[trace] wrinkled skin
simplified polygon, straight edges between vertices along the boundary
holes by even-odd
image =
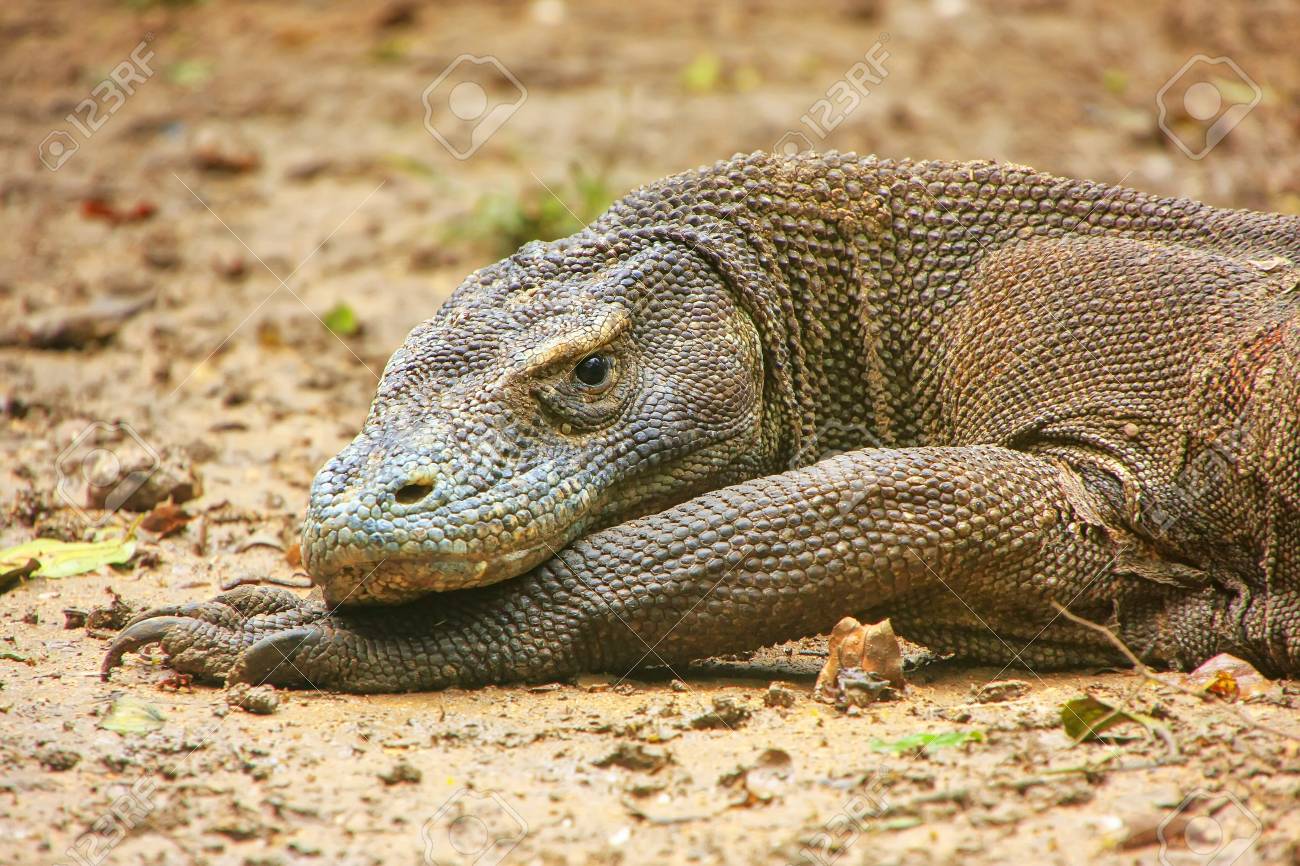
[[[1234,211],[995,164],[894,162],[834,154],[781,157],[753,154],[643,187],[573,238],[530,246],[472,276],[391,358],[364,430],[317,475],[303,531],[303,554],[326,605],[276,590],[244,589],[207,602],[152,611],[124,630],[105,661],[106,674],[127,652],[160,640],[174,668],[206,678],[376,691],[416,690],[613,671],[737,651],[826,630],[843,616],[890,617],[901,634],[972,659],[1058,668],[1117,660],[1105,637],[1057,616],[1052,601],[1108,626],[1150,663],[1183,667],[1228,650],[1273,673],[1300,670],[1300,218]]]
[[[525,573],[582,534],[674,504],[697,493],[759,474],[772,456],[762,430],[762,353],[756,330],[706,261],[689,250],[658,245],[631,255],[602,254],[589,240],[561,258],[539,243],[471,277],[433,319],[415,329],[388,364],[366,425],[356,440],[322,469],[315,480],[303,535],[305,562],[330,604],[392,604],[435,592],[485,585]],[[574,365],[593,355],[608,362],[604,381],[592,386],[574,378]],[[680,296],[693,297],[699,309],[681,309]],[[698,392],[720,397],[702,406]],[[669,299],[655,294],[670,284],[674,290]]]

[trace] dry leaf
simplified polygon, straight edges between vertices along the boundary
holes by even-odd
[[[170,500],[156,505],[140,522],[141,528],[162,538],[180,531],[192,519],[190,515]]]
[[[892,697],[892,691],[905,689],[900,646],[888,619],[876,624],[863,624],[851,617],[845,617],[835,627],[830,635],[828,659],[818,677],[814,692],[817,700],[838,705],[858,705]]]
[[[114,701],[100,724],[101,728],[121,734],[142,734],[161,728],[165,722],[165,717],[156,706],[129,697],[123,697]]]
[[[1244,700],[1269,689],[1274,685],[1249,663],[1231,654],[1224,653],[1215,656],[1205,662],[1188,675],[1188,686],[1193,689],[1207,692],[1227,701]]]
[[[28,573],[35,577],[58,578],[73,576],[94,571],[105,565],[127,563],[135,553],[136,541],[126,535],[90,542],[67,542],[46,538],[38,539],[0,551],[0,574],[9,574],[15,570],[27,571],[31,560],[36,560],[40,565]]]

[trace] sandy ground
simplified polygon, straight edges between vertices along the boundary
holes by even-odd
[[[1273,729],[1300,732],[1300,690],[1284,682],[1240,715],[1117,672],[1056,675],[934,664],[919,670],[905,699],[850,715],[810,699],[823,641],[645,680],[594,677],[552,686],[386,697],[291,693],[269,717],[228,708],[221,690],[173,688],[156,658],[132,656],[109,684],[96,677],[109,629],[65,628],[64,609],[103,606],[114,592],[134,606],[208,597],[236,578],[292,579],[291,546],[313,472],[357,431],[386,356],[472,269],[499,255],[503,223],[484,202],[525,217],[556,191],[580,212],[574,169],[599,177],[597,198],[691,165],[790,140],[890,156],[1003,159],[1224,205],[1300,212],[1300,70],[1293,61],[1300,23],[1297,4],[1012,2],[846,0],[810,10],[770,3],[636,3],[266,4],[262,3],[6,3],[0,11],[0,315],[0,350],[0,548],[39,536],[75,540],[136,515],[75,509],[76,467],[59,456],[94,443],[112,454],[142,448],[203,482],[180,533],[143,540],[132,566],[58,580],[33,579],[0,596],[0,864],[541,863],[1300,863],[1300,749]],[[482,93],[507,116],[468,159],[456,159],[426,130],[421,94],[465,54],[497,57],[505,69]],[[1060,728],[1060,704],[1086,693],[1158,716],[1172,736],[1073,745]],[[153,299],[105,338],[60,349],[21,345],[81,304]],[[828,132],[822,100],[869,55],[887,71]],[[101,728],[109,704],[123,697],[152,704],[165,719],[155,732],[127,736]],[[1208,124],[1187,88],[1201,80],[1238,116],[1224,139],[1202,155]],[[881,751],[905,735],[981,731],[984,740],[931,754]],[[976,703],[971,690],[1001,676],[1026,680],[1028,694],[1003,703]],[[721,697],[743,709],[720,728],[692,726]],[[1196,54],[1233,59],[1180,75]],[[361,326],[353,333],[328,314],[343,304]],[[783,707],[766,703],[774,680],[789,683]],[[120,98],[99,83],[115,74],[130,87]]]

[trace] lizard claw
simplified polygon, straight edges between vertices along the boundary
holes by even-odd
[[[186,618],[198,616],[205,603],[195,603],[162,606],[145,611],[131,618],[124,626],[124,630],[129,629],[137,624],[153,619],[168,617],[175,618]]]
[[[324,610],[284,590],[252,587],[242,587],[205,602],[161,606],[134,617],[108,648],[100,670],[102,679],[107,680],[114,668],[120,665],[125,654],[136,651],[151,643],[159,643],[168,657],[168,664],[178,671],[192,674],[204,681],[219,682],[227,679],[245,651],[279,636],[296,634],[303,623],[316,619]],[[283,656],[266,669],[274,673],[276,664],[283,664]],[[252,658],[263,658],[260,652]]]
[[[243,652],[225,678],[228,685],[241,682],[256,685],[268,683],[281,686],[314,686],[311,681],[293,662],[293,657],[302,646],[310,641],[314,643],[322,637],[322,630],[314,627],[300,627],[277,632],[262,638]]]
[[[155,642],[162,646],[168,667],[202,682],[324,689],[372,693],[439,689],[454,686],[469,686],[505,680],[502,670],[518,652],[517,678],[537,679],[572,670],[566,656],[518,649],[532,644],[510,640],[527,626],[523,620],[503,622],[483,609],[482,596],[511,593],[511,587],[470,590],[391,607],[332,610],[279,589],[243,587],[203,603],[162,606],[134,619],[109,647],[100,672],[106,678],[127,654]]]
[[[162,641],[170,629],[186,622],[184,616],[156,615],[157,611],[151,611],[132,619],[112,643],[107,651],[101,667],[101,678],[104,682],[109,680],[112,669],[120,665],[122,658],[126,653],[135,651],[151,643]]]

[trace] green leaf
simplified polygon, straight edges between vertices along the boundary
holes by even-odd
[[[32,576],[51,578],[62,578],[94,571],[105,565],[122,564],[128,562],[134,554],[137,543],[126,534],[119,537],[91,542],[67,542],[46,538],[38,539],[0,551],[0,575],[23,567],[31,560],[35,560],[40,564]]]
[[[416,177],[428,180],[437,180],[438,172],[431,163],[411,156],[397,153],[384,155],[381,161],[386,166],[409,174]]]
[[[896,755],[919,750],[928,756],[944,749],[962,746],[968,743],[986,741],[982,731],[974,730],[954,730],[940,733],[920,733],[907,736],[890,742],[874,739],[870,744],[871,749],[878,752],[886,752]]]
[[[359,332],[360,326],[354,310],[344,302],[340,302],[324,314],[322,320],[328,329],[339,336],[353,336]]]
[[[722,65],[718,56],[710,52],[701,52],[682,71],[681,76],[683,85],[687,90],[698,93],[705,93],[716,89],[720,82],[722,71]]]
[[[382,62],[399,62],[405,59],[410,52],[410,43],[408,39],[397,37],[393,37],[381,41],[370,50],[370,55],[374,60]]]
[[[214,68],[212,62],[200,59],[184,59],[167,66],[164,70],[164,76],[172,83],[190,89],[199,89],[208,83],[214,75]]]
[[[167,719],[156,706],[128,697],[123,697],[114,701],[100,724],[101,728],[121,734],[143,734],[161,728]]]
[[[1102,79],[1103,85],[1107,91],[1113,94],[1121,94],[1125,92],[1129,86],[1130,80],[1128,73],[1121,69],[1111,68],[1103,70]]]
[[[924,823],[923,818],[912,816],[895,818],[883,821],[875,825],[875,829],[882,832],[909,830]]]
[[[470,214],[444,227],[442,234],[445,241],[482,247],[499,257],[508,255],[530,240],[553,240],[573,233],[602,213],[617,196],[604,171],[588,170],[579,165],[572,165],[567,178],[552,180],[517,193],[490,193],[479,198]]]
[[[1136,723],[1156,733],[1164,727],[1152,717],[1120,710],[1089,695],[1070,700],[1061,706],[1060,715],[1065,732],[1076,742],[1101,740],[1104,732],[1118,725],[1129,723]]]

